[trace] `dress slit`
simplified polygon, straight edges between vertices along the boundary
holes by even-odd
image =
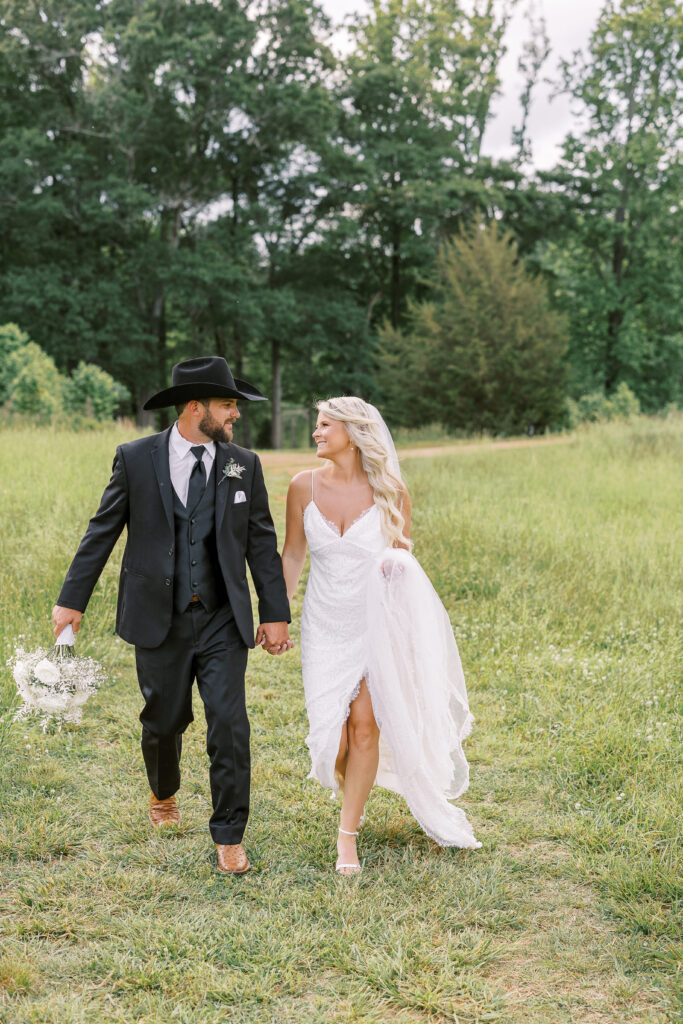
[[[337,785],[337,789],[330,795],[334,797],[340,789],[336,766],[339,749],[341,745],[341,737],[344,726],[347,724],[350,716],[350,709],[353,702],[359,695],[363,679],[365,678],[367,683],[366,675],[362,675],[360,680],[356,683],[346,703],[342,719],[337,729],[337,745],[332,766],[331,775]],[[347,744],[347,757],[348,755],[348,742]]]

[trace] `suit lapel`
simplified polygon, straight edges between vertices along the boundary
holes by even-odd
[[[230,445],[219,441],[216,445],[215,469],[216,473],[216,491],[215,508],[216,532],[220,529],[226,509],[231,500],[235,482],[235,478],[223,478],[223,469],[230,456]]]
[[[159,435],[157,444],[153,447],[151,455],[163,505],[170,528],[174,531],[174,519],[172,485],[170,474],[168,448],[171,427]]]

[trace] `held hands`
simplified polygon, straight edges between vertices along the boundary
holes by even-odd
[[[289,636],[287,622],[277,622],[275,623],[261,623],[258,628],[255,640],[255,646],[262,646],[269,654],[274,655],[282,654],[293,648],[294,644]]]
[[[83,615],[83,613],[74,609],[70,609],[62,606],[55,605],[52,610],[52,617],[54,625],[54,634],[56,638],[70,622],[73,628],[74,634],[78,633]]]

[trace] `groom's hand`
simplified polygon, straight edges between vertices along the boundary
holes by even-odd
[[[83,613],[77,610],[55,605],[52,610],[52,617],[54,625],[54,634],[56,638],[67,625],[71,623],[73,628],[74,634],[78,633],[82,619]]]
[[[293,647],[294,643],[289,636],[287,622],[277,622],[275,623],[261,623],[258,628],[256,635],[255,642],[255,646],[262,646],[269,654],[276,655],[284,653]]]

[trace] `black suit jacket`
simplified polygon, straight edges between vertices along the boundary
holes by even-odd
[[[119,583],[116,630],[123,639],[140,647],[157,648],[169,633],[173,611],[174,548],[175,544],[173,497],[168,451],[170,429],[117,447],[112,475],[70,567],[58,599],[58,605],[84,611],[98,579],[123,528],[128,527]],[[246,645],[253,648],[254,626],[245,567],[248,563],[259,600],[260,622],[290,621],[289,605],[261,465],[255,453],[231,443],[217,443],[214,467],[216,474],[216,533],[218,560],[237,626]],[[241,478],[223,478],[223,467],[230,458],[246,468]],[[243,491],[247,500],[234,504],[236,492]]]

